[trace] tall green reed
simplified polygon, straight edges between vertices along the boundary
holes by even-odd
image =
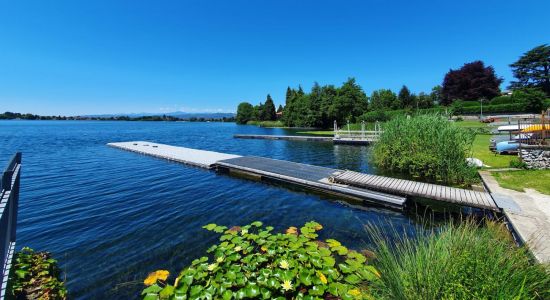
[[[449,184],[468,185],[478,181],[476,169],[467,164],[466,159],[470,154],[475,135],[470,131],[460,128],[440,115],[418,115],[410,118],[402,116],[397,117],[387,122],[384,126],[384,131],[375,145],[373,151],[374,163],[383,170],[402,173],[442,182]]]
[[[390,240],[389,235],[376,226],[367,225],[367,231],[374,240],[376,257],[373,263],[381,273],[380,285],[373,287],[373,292],[381,299],[550,299],[550,267],[532,263],[525,247],[516,247],[504,225],[488,220],[485,226],[480,226],[472,219],[458,224],[450,222],[437,230],[419,231],[416,236],[393,232],[392,236],[399,236],[396,240]]]

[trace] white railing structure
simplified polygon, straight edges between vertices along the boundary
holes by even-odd
[[[0,300],[5,299],[6,295],[7,283],[12,263],[13,256],[15,251],[17,217],[18,211],[19,189],[21,166],[21,159],[22,155],[19,151],[13,157],[2,175],[0,193],[0,247],[1,281]]]
[[[335,120],[334,123],[334,142],[363,142],[368,143],[377,141],[379,137],[382,132],[379,122],[375,123],[375,130],[365,130],[365,124],[364,120],[361,124],[361,130],[350,130],[350,126],[349,121],[347,125],[347,129],[339,129]]]

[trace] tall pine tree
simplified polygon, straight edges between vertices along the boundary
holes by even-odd
[[[263,114],[264,120],[271,121],[276,120],[276,112],[274,103],[270,95],[271,94],[268,94],[266,100],[266,101],[263,107]]]
[[[518,61],[510,65],[512,69],[513,74],[517,81],[512,81],[510,85],[510,89],[538,88],[545,92],[547,96],[550,96],[550,45],[543,44],[530,50],[521,56]]]

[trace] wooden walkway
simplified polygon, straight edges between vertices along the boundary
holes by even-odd
[[[466,206],[485,209],[495,210],[499,209],[489,193],[450,187],[439,185],[400,179],[373,175],[350,171],[345,171],[343,173],[331,176],[329,180],[333,182],[391,193],[393,194],[410,196],[427,198],[456,204]]]

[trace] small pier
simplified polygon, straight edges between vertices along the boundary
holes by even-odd
[[[419,197],[470,207],[496,211],[501,210],[489,193],[450,187],[439,185],[366,174],[358,172],[322,167],[299,163],[253,156],[242,156],[173,146],[142,141],[134,142],[111,143],[107,144],[113,147],[208,169],[248,174],[256,177],[282,181],[314,190],[360,200],[363,200],[390,207],[403,207],[408,197]]]
[[[452,203],[465,206],[493,210],[498,210],[498,207],[489,193],[451,187],[408,180],[379,176],[351,171],[347,171],[332,176],[328,179],[334,182],[391,193],[401,195],[427,198],[440,201]]]
[[[286,135],[264,135],[242,134],[237,134],[233,137],[235,138],[246,139],[258,139],[277,140],[281,140],[304,141],[309,141],[328,142],[333,142],[333,137],[306,136]]]

